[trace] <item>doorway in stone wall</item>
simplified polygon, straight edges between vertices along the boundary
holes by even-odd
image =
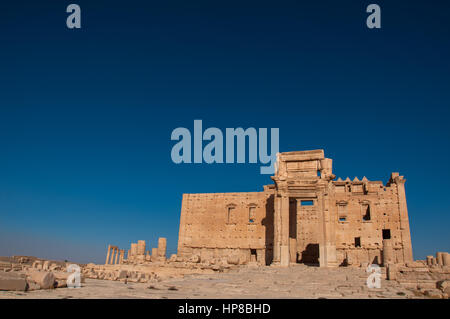
[[[257,262],[257,250],[255,249],[250,249],[250,262]]]
[[[315,199],[307,198],[297,198],[297,218],[296,222],[297,228],[297,245],[298,255],[297,259],[299,263],[315,266],[319,265],[319,236],[318,231],[319,227],[318,222],[316,206],[317,202]]]

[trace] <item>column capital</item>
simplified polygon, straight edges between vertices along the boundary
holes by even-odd
[[[403,185],[406,181],[406,179],[402,176],[397,176],[396,178],[395,176],[394,182],[399,185]]]

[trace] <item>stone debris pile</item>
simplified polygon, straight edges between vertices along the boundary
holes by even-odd
[[[409,263],[405,265],[399,265],[391,264],[387,265],[387,279],[397,281],[403,286],[413,290],[416,295],[423,295],[431,298],[444,299],[448,299],[450,295],[450,254],[446,252],[437,252],[436,257],[432,256],[427,256],[426,260],[420,260]]]
[[[70,263],[38,259],[34,257],[20,256],[14,256],[12,257],[3,257],[0,261],[0,290],[15,291],[29,291],[43,289],[51,289],[67,287],[67,279],[71,274],[65,270]],[[81,274],[80,278],[81,282],[84,282],[84,278]]]

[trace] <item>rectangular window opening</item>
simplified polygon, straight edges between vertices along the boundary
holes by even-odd
[[[250,207],[249,208],[249,221],[250,223],[254,223],[255,221],[255,213],[256,207],[252,206]]]
[[[347,213],[347,205],[343,203],[340,204],[339,203],[337,207],[338,213],[339,222],[344,222],[346,221]]]
[[[361,247],[361,241],[360,237],[356,237],[354,238],[355,242],[355,247]]]
[[[301,206],[312,206],[314,205],[314,201],[312,200],[301,200]]]
[[[382,238],[385,239],[391,239],[391,234],[390,229],[383,229],[382,232]]]
[[[362,205],[363,215],[363,221],[370,221],[371,219],[370,211],[370,207],[369,204],[364,204]]]

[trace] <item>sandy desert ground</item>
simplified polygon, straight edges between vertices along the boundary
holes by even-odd
[[[362,268],[347,268],[327,269],[302,265],[297,265],[287,268],[262,267],[256,268],[242,268],[234,272],[223,273],[187,275],[183,278],[170,278],[148,283],[126,283],[118,281],[87,279],[80,289],[61,288],[48,290],[39,290],[26,292],[0,291],[0,298],[55,298],[59,299],[82,298],[148,298],[165,299],[180,298],[184,299],[197,298],[248,298],[252,299],[263,298],[373,298],[425,298],[402,286],[395,281],[382,280],[380,289],[369,289],[366,285],[367,273]]]

